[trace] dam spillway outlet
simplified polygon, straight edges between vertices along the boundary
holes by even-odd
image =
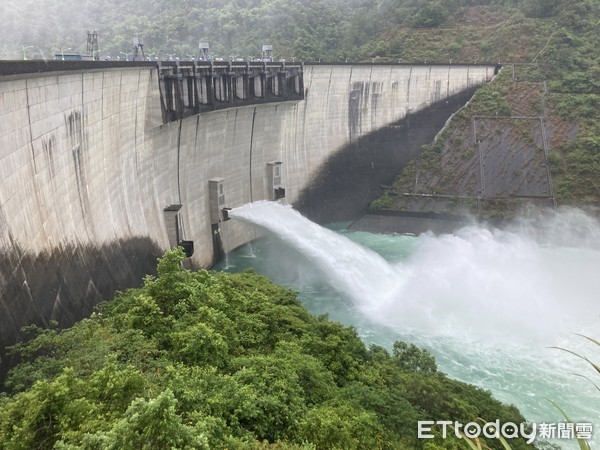
[[[224,221],[223,210],[226,206],[224,183],[225,179],[220,177],[209,179],[209,205],[211,224],[214,225]]]
[[[182,240],[179,242],[179,246],[182,247],[185,254],[188,258],[192,257],[194,252],[194,242],[190,240]]]
[[[279,200],[285,198],[285,188],[280,187],[275,189],[274,190],[274,200]]]
[[[178,246],[183,248],[184,252],[188,258],[192,256],[194,252],[194,245],[193,241],[185,239],[182,224],[181,210],[182,206],[181,204],[171,204],[163,209],[165,223],[170,246],[172,248]]]
[[[169,241],[170,249],[178,245],[180,241],[181,231],[181,220],[180,211],[183,205],[179,204],[170,204],[163,209],[165,224],[167,230],[167,234]]]
[[[285,190],[282,185],[282,161],[275,161],[267,163],[267,184],[269,187],[269,200],[275,201],[281,199],[285,197]]]

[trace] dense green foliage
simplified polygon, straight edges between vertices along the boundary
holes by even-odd
[[[56,448],[60,449],[93,448],[271,448],[275,449],[312,448],[364,449],[369,448],[460,448],[456,439],[417,441],[417,420],[460,420],[465,422],[481,417],[517,422],[524,421],[516,409],[493,400],[488,392],[450,379],[437,370],[433,357],[426,351],[398,341],[391,352],[375,345],[367,350],[353,329],[310,314],[301,306],[294,292],[274,285],[256,273],[229,274],[204,271],[193,272],[180,269],[183,253],[180,249],[169,252],[159,261],[158,277],[148,277],[143,287],[119,294],[113,301],[104,304],[91,317],[64,331],[31,329],[32,339],[14,348],[25,360],[11,372],[6,384],[9,392],[0,396],[0,449]],[[513,441],[514,448],[524,448],[523,442]],[[501,448],[498,442],[488,442],[494,448]]]
[[[444,51],[455,60],[488,59],[487,54],[505,63],[504,73],[492,83],[479,90],[469,105],[455,116],[434,144],[425,146],[423,152],[399,176],[391,188],[395,192],[413,192],[416,174],[423,180],[431,180],[429,186],[421,187],[422,192],[461,196],[477,195],[472,185],[463,184],[456,167],[464,162],[475,161],[474,168],[478,163],[472,132],[472,117],[477,115],[506,116],[543,116],[548,137],[548,162],[552,175],[553,192],[559,204],[600,205],[600,65],[600,33],[600,3],[584,0],[552,0],[554,1],[474,2],[481,6],[462,16],[481,21],[479,26],[471,25],[438,29],[439,35],[436,40],[428,34],[420,34],[414,30],[401,30],[393,36],[410,41],[410,48],[422,53],[411,59],[440,60],[439,52]],[[522,207],[524,201],[508,198],[485,202],[483,214],[509,216]],[[420,208],[416,203],[386,194],[371,204],[373,209]],[[468,200],[435,204],[422,204],[422,208],[441,208],[448,212],[460,211],[483,212]],[[533,144],[535,136],[523,126],[516,138]],[[460,16],[456,13],[447,17],[445,24],[460,24]],[[486,16],[493,10],[497,11],[495,18]],[[487,38],[480,34],[484,29],[490,34]],[[499,52],[498,44],[505,49]]]
[[[570,139],[559,147],[550,149],[549,163],[554,179],[554,192],[560,202],[584,204],[600,204],[600,51],[600,34],[598,30],[600,23],[600,3],[580,0],[578,1],[556,1],[553,9],[555,16],[555,31],[544,52],[539,59],[540,75],[548,81],[548,107],[551,113],[558,114],[568,121],[578,125],[578,132],[574,139]]]

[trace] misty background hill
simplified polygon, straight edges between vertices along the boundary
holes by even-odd
[[[273,44],[275,60],[284,59],[288,61],[451,63],[469,62],[536,65],[536,81],[547,81],[549,112],[567,121],[576,133],[552,148],[549,157],[555,191],[560,201],[600,204],[600,21],[600,0],[166,0],[1,0],[0,9],[2,24],[0,39],[0,59],[29,59],[50,58],[63,51],[86,52],[87,30],[97,30],[100,57],[123,58],[131,57],[133,36],[143,36],[147,57],[165,59],[191,59],[198,56],[198,43],[208,41],[212,58],[259,58],[262,44]],[[501,111],[504,98],[521,95],[516,83],[495,84],[496,94],[487,97],[487,110]]]
[[[98,30],[100,55],[123,58],[132,51],[132,36],[143,35],[147,55],[188,59],[198,55],[198,42],[210,42],[211,54],[225,59],[259,57],[261,44],[273,44],[275,58],[318,61],[367,61],[446,62],[450,60],[468,62],[530,62],[556,31],[557,25],[570,27],[577,24],[599,8],[596,0],[585,0],[346,0],[166,0],[3,0],[0,9],[3,30],[0,45],[0,59],[16,59],[49,57],[66,49],[85,52],[87,30]]]

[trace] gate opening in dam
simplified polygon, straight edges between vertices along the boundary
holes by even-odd
[[[221,109],[260,103],[278,102],[294,100],[299,101],[304,99],[303,63],[296,64],[257,62],[234,62],[194,61],[192,62],[164,62],[159,65],[163,118],[165,122],[174,121],[197,114]]]

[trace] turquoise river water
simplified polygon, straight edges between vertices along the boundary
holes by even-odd
[[[600,348],[577,334],[600,338],[600,224],[579,211],[570,210],[544,217],[539,216],[520,221],[507,230],[471,226],[447,235],[424,234],[419,236],[346,231],[344,223],[325,228],[310,222],[290,207],[275,203],[259,202],[234,209],[229,216],[258,225],[267,231],[264,237],[229,254],[215,269],[235,272],[251,268],[280,284],[297,290],[304,305],[314,314],[329,314],[330,319],[354,326],[366,344],[374,343],[390,348],[395,339],[411,342],[428,349],[435,356],[440,369],[455,378],[490,390],[499,400],[516,405],[530,422],[563,423],[564,419],[548,398],[560,405],[574,422],[592,422],[594,427],[593,447],[600,447],[600,393],[590,380],[600,385],[600,375],[586,362],[553,346],[565,347],[600,363]],[[554,441],[564,448],[578,448],[575,441]]]

